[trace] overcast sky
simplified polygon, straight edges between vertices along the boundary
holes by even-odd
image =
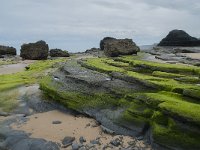
[[[1,3],[0,8],[0,44],[13,46],[19,49],[22,43],[33,42],[40,40],[44,40],[49,44],[50,48],[60,48],[68,50],[72,52],[85,50],[92,47],[98,47],[101,39],[106,36],[112,36],[118,38],[131,38],[139,45],[153,44],[159,42],[171,29],[183,29],[193,36],[200,37],[200,0],[175,0],[171,1],[163,0],[0,0]]]

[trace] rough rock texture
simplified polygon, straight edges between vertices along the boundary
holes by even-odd
[[[90,48],[92,49],[88,49],[84,52],[87,53],[91,53],[100,51],[102,49],[96,48]]]
[[[4,46],[0,45],[0,55],[16,55],[16,49],[14,47]]]
[[[51,49],[50,52],[50,56],[53,57],[69,57],[70,56],[68,52],[60,49]]]
[[[120,55],[127,55],[138,54],[136,53],[140,51],[140,50],[138,46],[131,40],[133,39],[117,39],[109,37],[107,37],[102,40],[101,39],[100,46],[101,50],[104,50],[105,55],[112,57],[116,57]]]
[[[196,38],[189,35],[189,34],[182,30],[173,30],[171,31],[170,31],[168,35],[163,39],[161,41],[158,45],[159,46],[200,46],[200,40]]]
[[[45,41],[39,41],[35,43],[24,44],[21,46],[20,55],[23,59],[39,60],[42,60],[47,59],[49,50],[49,48],[48,43],[47,45]]]

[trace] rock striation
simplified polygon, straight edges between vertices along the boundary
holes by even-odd
[[[21,46],[20,55],[23,59],[38,60],[43,60],[47,59],[48,55],[49,49],[48,43],[47,45],[46,42],[41,40],[42,41],[39,41],[35,43],[24,44]]]
[[[69,51],[60,50],[62,49],[51,49],[50,52],[50,56],[53,57],[69,57],[70,56],[68,52]]]
[[[110,37],[107,37],[102,40],[101,39],[100,45],[100,49],[104,51],[105,55],[111,57],[116,57],[120,55],[127,55],[138,54],[136,53],[140,51],[140,48],[134,43],[132,39],[118,39]]]
[[[158,45],[159,46],[200,46],[200,40],[196,38],[189,35],[189,34],[182,30],[173,30],[171,31],[170,31],[168,35],[163,39],[161,41]]]
[[[18,54],[16,53],[16,49],[13,47],[6,46],[0,45],[0,55],[14,55]]]

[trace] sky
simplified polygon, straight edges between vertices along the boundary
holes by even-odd
[[[119,38],[131,38],[138,45],[149,45],[155,43],[157,43],[168,34],[168,32],[174,29],[180,29],[184,30],[191,35],[200,38],[200,0],[175,0],[171,1],[163,0],[0,0],[1,3],[0,8],[0,45],[15,46],[19,51],[21,44],[26,43],[35,42],[39,40],[44,40],[48,43],[50,48],[59,48],[73,52],[84,51],[87,49],[94,47],[99,47],[100,40],[108,36]]]

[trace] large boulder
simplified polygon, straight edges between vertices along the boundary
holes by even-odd
[[[16,53],[16,49],[14,47],[4,46],[0,45],[0,55],[14,55],[18,54]]]
[[[106,55],[110,57],[116,57],[120,55],[127,55],[138,54],[136,53],[140,51],[140,50],[138,46],[131,40],[133,39],[116,39],[111,37],[107,37],[102,40],[101,39],[100,46],[101,50],[103,50],[105,54]]]
[[[200,40],[196,38],[189,35],[189,34],[182,30],[173,30],[171,31],[170,31],[168,35],[163,39],[161,41],[158,45],[159,46],[200,46]]]
[[[21,46],[20,55],[23,59],[38,60],[43,60],[47,59],[48,55],[49,49],[48,43],[47,45],[46,42],[41,40],[42,41],[39,41],[35,43],[24,44]]]
[[[51,49],[50,52],[50,56],[53,57],[69,57],[70,56],[68,52],[69,51],[60,50],[62,49]]]

